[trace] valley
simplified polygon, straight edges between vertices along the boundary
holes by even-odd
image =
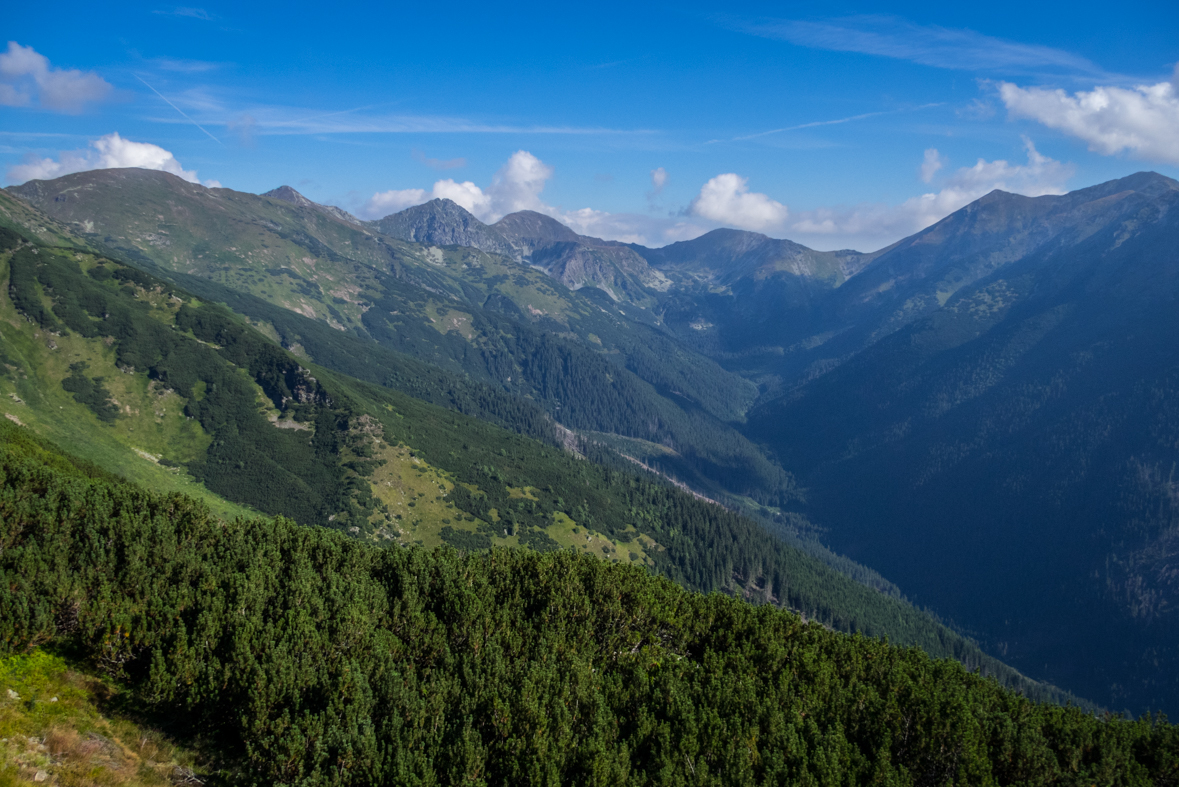
[[[221,448],[214,420],[192,421],[194,392],[159,388],[168,373],[124,374],[119,346],[62,334],[54,351],[32,324],[4,337],[25,368],[45,369],[37,384],[9,375],[10,416],[72,446],[50,408],[80,408],[81,394],[36,398],[50,378],[99,380],[122,413],[113,429],[95,412],[83,418],[100,437],[80,453],[139,480],[202,496],[222,514],[282,513],[379,542],[485,549],[496,546],[575,550],[650,566],[699,588],[755,593],[765,569],[706,575],[681,563],[666,533],[638,512],[615,517],[612,501],[572,503],[528,460],[504,476],[502,460],[475,465],[470,444],[440,453],[435,430],[454,416],[409,417],[423,400],[539,440],[551,457],[560,442],[624,472],[648,472],[758,520],[782,549],[801,548],[827,567],[940,614],[1020,669],[1114,708],[1169,707],[1178,688],[1156,666],[1171,663],[1174,596],[1167,473],[1170,342],[1167,277],[1175,183],[1146,174],[1062,197],[1029,199],[996,193],[879,253],[821,252],[747,232],[721,230],[659,249],[599,242],[527,213],[488,226],[443,199],[368,224],[284,188],[259,197],[186,184],[162,173],[95,171],[11,190],[3,203],[11,228],[55,227],[51,240],[85,250],[81,269],[119,255],[159,279],[135,298],[253,377],[254,422],[274,445],[310,438],[313,450],[292,482],[307,502],[276,504],[221,468],[267,466],[255,447]],[[332,413],[292,410],[262,367],[275,368],[293,394]],[[229,307],[180,307],[169,286]],[[262,345],[265,336],[294,354],[281,361]],[[1110,628],[1122,633],[1102,651],[1091,644]],[[323,393],[299,394],[299,373]],[[697,543],[697,567],[716,559]],[[318,448],[323,429],[334,430],[330,449]],[[111,189],[125,196],[112,213]],[[1037,457],[1025,473],[1018,457]]]
[[[1179,15],[1166,3],[1066,9],[1043,4],[498,6],[487,4],[105,4],[56,2],[5,7],[0,87],[0,787],[854,787],[1179,787],[1179,358]]]

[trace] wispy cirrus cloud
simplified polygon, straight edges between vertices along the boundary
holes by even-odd
[[[745,141],[785,132],[828,126],[839,125],[887,115],[923,110],[944,105],[939,102],[934,102],[912,107],[907,107],[866,113],[835,119],[815,121],[743,135],[735,137],[732,141]]]
[[[186,74],[208,73],[222,68],[227,64],[219,62],[165,57],[157,57],[145,61],[157,70]]]
[[[185,120],[195,126],[205,134],[218,143],[222,144],[220,140],[200,124],[181,109],[174,103],[136,74],[136,78],[161,99],[179,113]]]
[[[444,160],[436,158],[427,157],[421,150],[414,149],[412,154],[414,159],[432,169],[439,170],[447,170],[465,167],[467,163],[467,159],[463,157],[458,157]]]
[[[902,60],[939,68],[972,71],[996,71],[1015,74],[1065,73],[1103,79],[1111,77],[1104,70],[1084,57],[1064,50],[993,37],[967,29],[947,28],[935,25],[919,25],[893,15],[859,15],[825,20],[769,19],[756,21],[721,19],[726,26],[752,35],[784,41],[809,48],[866,54]]]
[[[216,17],[203,8],[195,7],[174,7],[170,9],[153,10],[154,14],[175,16],[192,18],[204,21],[214,21]]]
[[[233,118],[247,112],[255,120],[255,134],[260,135],[407,134],[411,133],[581,135],[652,135],[660,132],[652,129],[624,129],[604,127],[541,125],[484,122],[461,117],[407,114],[369,114],[356,109],[309,115],[304,111],[286,107],[248,107],[234,111]],[[225,114],[202,113],[193,116],[196,122],[206,126],[224,126],[233,121]],[[150,117],[153,122],[172,123],[186,122],[176,118]],[[177,105],[184,106],[184,101],[176,100]]]

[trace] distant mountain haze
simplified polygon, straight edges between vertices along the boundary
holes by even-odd
[[[1114,707],[1179,706],[1179,505],[1174,470],[1179,459],[1179,183],[1147,173],[1060,197],[1027,198],[994,192],[889,252],[841,289],[841,308],[831,313],[853,325],[829,344],[868,345],[839,365],[750,412],[746,433],[769,446],[809,491],[810,516],[830,527],[831,545],[883,571],[916,597],[969,628],[1013,663]]]

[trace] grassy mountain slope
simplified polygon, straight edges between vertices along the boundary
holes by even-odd
[[[833,548],[873,563],[915,596],[978,634],[1007,659],[1113,707],[1179,707],[1179,591],[1175,571],[1179,532],[1173,470],[1179,459],[1179,350],[1175,303],[1179,295],[1179,189],[1163,188],[1153,195],[1113,185],[1093,196],[1114,220],[1089,223],[949,295],[944,306],[878,342],[840,367],[751,415],[750,427],[779,450],[785,464],[803,474],[815,518],[829,525]]]
[[[13,191],[80,229],[91,244],[221,301],[218,292],[239,292],[355,332],[360,337],[535,401],[568,428],[610,432],[664,444],[674,450],[660,468],[713,494],[731,493],[774,506],[787,505],[796,496],[789,478],[727,421],[739,418],[756,395],[756,387],[682,347],[654,327],[630,320],[607,299],[601,304],[572,292],[537,270],[474,249],[425,247],[390,239],[312,207],[225,190],[208,190],[156,171],[116,170],[29,183]]]
[[[496,550],[480,556],[414,549],[385,550],[279,519],[223,523],[183,496],[164,497],[59,471],[0,443],[0,647],[11,653],[38,641],[66,649],[126,685],[145,708],[173,719],[182,735],[202,736],[224,756],[236,783],[345,785],[386,783],[713,784],[1173,784],[1179,776],[1179,733],[1161,720],[1099,719],[1078,709],[1034,704],[955,664],[859,637],[840,635],[780,610],[719,596],[693,595],[640,569],[573,554]]]

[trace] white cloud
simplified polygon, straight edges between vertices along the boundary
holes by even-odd
[[[471,181],[438,180],[431,189],[404,189],[377,193],[356,213],[366,218],[379,218],[438,197],[450,198],[489,224],[510,212],[529,208],[557,219],[582,235],[655,247],[696,237],[721,225],[786,236],[820,249],[855,247],[871,251],[925,228],[996,188],[1029,196],[1063,193],[1074,167],[1040,154],[1031,141],[1025,137],[1026,163],[979,159],[973,166],[960,168],[945,176],[945,160],[935,148],[924,152],[922,166],[931,180],[940,179],[940,188],[897,205],[875,204],[821,208],[792,214],[785,205],[759,193],[749,192],[747,180],[733,173],[722,174],[706,182],[683,216],[613,213],[592,208],[567,210],[544,203],[540,196],[554,169],[526,151],[517,151],[499,171],[485,190]],[[658,186],[658,170],[652,172],[652,186]]]
[[[590,208],[583,208],[578,210],[561,213],[557,218],[580,234],[601,239],[652,246],[660,246],[674,241],[695,238],[707,231],[711,227],[701,227],[695,224],[663,217],[626,213],[611,213]]]
[[[52,68],[48,59],[30,47],[24,47],[13,41],[8,41],[8,51],[0,54],[0,104],[10,106],[27,106],[32,104],[35,93],[39,107],[61,112],[80,113],[87,103],[102,101],[112,92],[112,86],[93,72]]]
[[[712,228],[712,224],[630,213],[612,213],[587,207],[569,211],[546,204],[541,198],[544,187],[554,173],[553,169],[528,151],[520,150],[513,154],[494,176],[490,185],[484,190],[471,181],[457,182],[452,179],[438,180],[430,190],[413,188],[376,193],[355,211],[358,216],[371,219],[380,218],[435,198],[447,198],[462,206],[484,222],[493,223],[507,214],[520,210],[534,210],[557,219],[578,233],[602,239],[656,246],[697,237]],[[651,172],[653,185],[660,186],[667,181],[665,169],[660,168]]]
[[[920,176],[923,183],[930,183],[936,173],[944,167],[945,161],[941,156],[936,148],[930,148],[924,151],[924,159],[920,169]]]
[[[663,189],[667,182],[669,177],[666,169],[662,167],[658,167],[650,172],[653,189],[653,194],[659,194]]]
[[[438,180],[434,185],[431,198],[441,198],[450,199],[481,219],[490,219],[492,212],[492,198],[471,181],[457,182],[452,179]]]
[[[802,212],[789,228],[800,236],[816,236],[810,242],[830,248],[831,244],[817,239],[826,236],[839,241],[836,245],[848,246],[854,243],[874,244],[879,248],[925,228],[995,189],[1033,196],[1065,193],[1065,184],[1074,173],[1074,167],[1040,154],[1030,139],[1024,137],[1028,160],[1026,164],[1012,164],[1005,160],[986,161],[980,158],[974,166],[960,168],[944,182],[940,190],[911,198],[900,205],[865,204],[848,208],[825,208]]]
[[[747,179],[732,173],[725,173],[710,179],[689,206],[689,214],[743,229],[762,231],[780,227],[788,219],[789,212],[787,207],[764,194],[748,192]]]
[[[1107,155],[1128,152],[1145,159],[1179,164],[1179,88],[1174,80],[1151,85],[1140,85],[1130,89],[1118,87],[1096,87],[1090,92],[1081,91],[1071,95],[1060,89],[1024,88],[1005,82],[999,84],[999,93],[1012,116],[1028,118],[1076,137],[1088,143],[1090,150]]]
[[[421,204],[432,198],[424,189],[403,189],[375,193],[357,212],[362,218],[378,219],[399,212],[415,205]]]
[[[513,154],[505,165],[496,174],[488,191],[491,202],[490,218],[494,221],[506,214],[522,210],[532,210],[549,213],[554,211],[541,201],[539,196],[547,181],[554,174],[554,170],[527,151],[520,150]]]
[[[544,203],[540,198],[546,182],[553,175],[554,169],[527,151],[520,150],[513,154],[495,175],[485,191],[471,181],[457,182],[452,179],[437,180],[429,192],[422,189],[403,189],[374,194],[358,212],[362,217],[379,218],[431,199],[443,198],[452,200],[485,222],[492,223],[510,213],[522,210],[533,210],[560,218],[560,211]]]
[[[650,172],[652,188],[646,195],[648,204],[648,209],[654,211],[659,209],[659,198],[663,190],[669,179],[669,176],[665,168],[659,167]]]
[[[100,169],[134,167],[167,172],[194,183],[200,182],[195,171],[184,170],[172,153],[154,144],[137,142],[123,138],[116,131],[91,142],[89,150],[61,151],[56,159],[31,157],[22,164],[11,167],[6,174],[10,182],[19,183],[34,179],[50,179],[76,172]]]

